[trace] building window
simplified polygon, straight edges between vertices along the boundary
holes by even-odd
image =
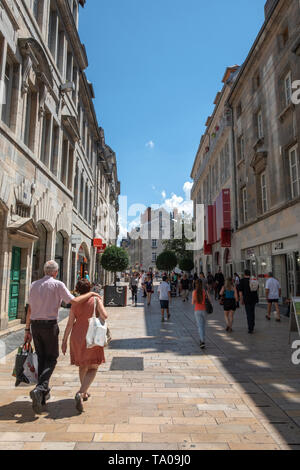
[[[239,160],[241,161],[245,159],[245,148],[244,137],[242,134],[238,140],[238,150]]]
[[[225,145],[224,151],[224,155],[225,173],[225,181],[229,178],[230,174],[230,155],[229,146],[229,142],[227,141]]]
[[[262,111],[259,111],[258,115],[257,113],[257,122],[258,134],[258,138],[261,139],[264,137],[263,122],[263,120]]]
[[[25,123],[24,126],[24,142],[27,147],[34,151],[34,143],[35,135],[36,121],[37,99],[37,94],[32,92],[29,90],[27,94],[26,101]]]
[[[69,155],[69,143],[67,139],[64,139],[63,142],[62,152],[61,163],[61,176],[60,178],[62,183],[66,186],[67,186],[68,163]]]
[[[54,121],[53,125],[52,140],[51,152],[51,156],[50,169],[53,174],[57,176],[58,163],[59,143],[59,127]]]
[[[291,194],[293,199],[299,196],[300,194],[300,181],[299,166],[298,157],[297,146],[294,146],[289,152],[289,158],[290,174]]]
[[[286,106],[289,106],[290,102],[291,104],[292,90],[292,79],[291,72],[289,72],[285,78],[284,80],[284,84],[285,102]]]
[[[56,51],[57,35],[57,13],[55,9],[51,9],[50,12],[49,20],[48,41],[48,46],[55,60]]]
[[[2,111],[2,121],[8,126],[10,126],[10,117],[12,93],[13,71],[13,64],[9,61],[7,61],[5,69],[5,72],[3,86],[3,90],[2,94],[3,98]]]
[[[20,216],[18,217],[29,218],[30,216],[30,206],[25,205],[22,203],[18,201],[16,203],[16,215]]]
[[[157,247],[157,239],[152,239],[152,249],[158,248]]]
[[[152,263],[156,263],[157,259],[157,253],[152,253]]]
[[[262,207],[262,213],[266,213],[268,209],[267,192],[266,173],[262,173],[261,176],[261,189]]]
[[[41,148],[41,160],[47,167],[49,163],[49,149],[50,145],[49,144],[50,136],[51,116],[49,113],[46,113],[43,119],[42,141]]]
[[[248,220],[248,211],[247,190],[245,186],[242,190],[242,203],[243,219],[243,223],[246,223]]]
[[[241,116],[242,112],[242,106],[241,102],[240,102],[237,107],[236,114],[237,114],[237,118],[239,118]]]
[[[77,210],[78,208],[78,189],[79,177],[78,166],[76,165],[75,175],[74,188],[74,205]]]

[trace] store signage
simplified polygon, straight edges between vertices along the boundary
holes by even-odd
[[[106,244],[102,244],[102,245],[97,247],[97,254],[101,254],[104,253],[105,250],[107,246]]]
[[[97,247],[97,248],[102,246],[102,239],[96,239],[96,237],[93,241],[93,247]]]
[[[81,244],[82,239],[81,235],[72,235],[71,238],[71,243],[74,245]]]
[[[278,242],[274,243],[274,249],[275,251],[282,250],[284,249],[284,245],[283,242]]]

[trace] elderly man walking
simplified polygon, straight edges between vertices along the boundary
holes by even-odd
[[[31,285],[29,297],[29,305],[26,322],[26,326],[24,342],[31,342],[33,338],[35,348],[38,358],[38,383],[35,389],[30,392],[33,410],[38,414],[42,412],[42,407],[50,396],[49,382],[55,368],[59,354],[59,330],[57,321],[59,311],[62,301],[68,304],[79,304],[87,300],[93,296],[100,296],[92,292],[76,298],[73,297],[64,284],[56,279],[58,272],[58,264],[54,261],[48,261],[44,267],[44,272],[45,276]]]

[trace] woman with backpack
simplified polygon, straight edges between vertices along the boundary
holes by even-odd
[[[199,280],[195,280],[195,289],[193,292],[192,303],[195,307],[195,317],[198,328],[200,339],[200,348],[203,349],[205,348],[206,326],[207,319],[206,306],[205,299],[206,301],[206,295],[208,299],[211,303],[211,299],[208,293],[204,290],[202,280],[198,279]]]
[[[234,313],[236,310],[239,298],[238,297],[238,292],[236,287],[233,282],[232,278],[228,278],[225,283],[220,292],[220,295],[223,300],[224,309],[226,325],[227,325],[226,330],[228,332],[233,332],[232,328],[233,324]]]

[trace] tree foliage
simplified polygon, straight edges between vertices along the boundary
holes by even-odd
[[[128,267],[129,263],[128,253],[122,248],[115,246],[111,246],[106,249],[101,258],[101,266],[107,271],[115,273],[117,272],[121,272],[125,271]]]
[[[193,270],[194,268],[194,262],[192,258],[188,257],[184,257],[180,259],[179,264],[179,268],[183,271],[189,272]]]
[[[163,251],[158,257],[156,263],[157,269],[161,271],[171,271],[176,267],[178,262],[176,254],[172,251]]]

